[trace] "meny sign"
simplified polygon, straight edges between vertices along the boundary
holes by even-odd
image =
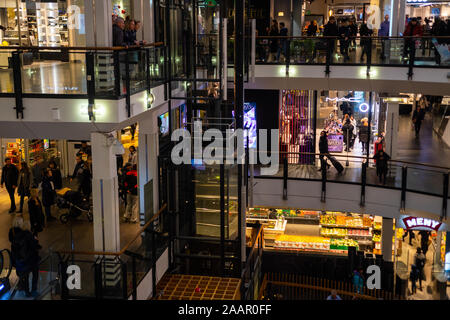
[[[431,219],[408,216],[403,218],[402,219],[402,220],[407,230],[419,230],[434,231],[438,231],[443,223]]]

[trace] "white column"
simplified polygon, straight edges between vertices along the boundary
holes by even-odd
[[[148,112],[147,116],[139,122],[139,140],[138,161],[139,169],[138,167],[139,200],[139,208],[141,225],[145,224],[145,201],[150,201],[150,199],[145,199],[144,194],[144,187],[149,181],[153,181],[153,214],[159,211],[158,179],[158,164],[159,142],[159,138],[157,116],[155,112]]]
[[[145,40],[150,43],[155,41],[154,26],[155,25],[154,20],[154,1],[157,1],[155,0],[144,0],[144,13],[145,21],[142,25],[143,33],[144,40]]]
[[[116,157],[112,145],[105,134],[99,133],[91,133],[93,177],[92,181],[94,221],[94,250],[99,251],[116,252],[120,251],[120,234],[118,184],[116,161]],[[120,270],[120,266],[115,257],[105,257],[103,274],[106,279],[106,285],[111,286],[116,285],[120,280],[121,275]]]
[[[385,150],[392,159],[396,159],[397,155],[398,136],[399,124],[399,103],[388,102],[387,105],[387,109],[385,131],[385,139],[386,145],[385,143],[386,150]]]
[[[93,46],[108,47],[112,46],[112,2],[103,0],[104,1],[95,1],[95,6],[92,0],[85,2],[85,18],[86,40],[86,46]]]
[[[399,2],[401,0],[391,0],[390,17],[390,36],[398,36],[399,28],[399,11],[400,7]]]
[[[391,218],[383,218],[382,225],[382,240],[381,245],[383,260],[386,261],[392,262],[392,248],[394,232],[393,229],[393,219]]]
[[[406,0],[400,0],[399,17],[398,23],[399,27],[399,32],[403,33],[405,29],[405,21],[406,15],[405,11],[406,7]]]

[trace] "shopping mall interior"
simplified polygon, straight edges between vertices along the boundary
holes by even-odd
[[[447,214],[450,182],[450,1],[380,0],[244,0],[22,0],[0,1],[0,170],[0,300],[448,300],[450,296],[450,232]],[[68,285],[74,265],[82,276],[74,286]],[[373,272],[380,274],[375,286],[369,284]]]

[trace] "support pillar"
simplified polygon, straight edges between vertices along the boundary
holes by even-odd
[[[158,180],[158,164],[159,142],[159,138],[157,116],[154,112],[148,112],[148,116],[139,122],[139,139],[138,162],[138,172],[140,220],[141,225],[144,225],[147,220],[151,217],[144,216],[147,214],[153,214],[157,213],[159,209]],[[146,184],[152,180],[153,190],[152,195],[154,199],[145,199],[144,193]],[[145,204],[146,200],[149,203],[153,203],[152,207],[147,209],[151,212],[145,212]]]
[[[94,220],[94,250],[99,251],[116,252],[120,251],[120,235],[118,185],[116,158],[115,152],[111,142],[104,133],[91,133],[93,177],[92,185]],[[102,266],[103,272],[102,272],[106,286],[115,286],[121,279],[120,266],[116,257],[110,257],[106,256]]]
[[[391,159],[396,159],[397,155],[398,136],[399,124],[399,104],[397,103],[389,102],[387,105],[386,117],[385,136],[385,144],[386,152],[390,155]]]
[[[86,46],[90,47],[95,46],[104,47],[108,47],[112,46],[112,1],[85,1],[85,12]]]
[[[383,216],[382,225],[382,238],[381,245],[383,260],[385,261],[392,262],[393,260],[392,249],[394,232],[393,229],[393,219],[391,218],[384,218]]]

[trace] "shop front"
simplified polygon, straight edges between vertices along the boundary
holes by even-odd
[[[355,251],[359,251],[367,257],[373,257],[381,254],[382,217],[365,214],[294,209],[286,209],[262,207],[248,209],[246,222],[251,223],[260,222],[264,227],[264,236],[265,250],[297,253],[311,253],[327,255],[348,256],[349,248],[353,247]]]

